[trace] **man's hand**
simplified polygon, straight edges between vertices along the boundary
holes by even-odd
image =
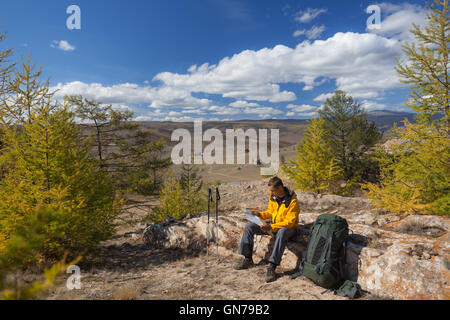
[[[251,214],[259,217],[259,211],[255,210],[251,210],[250,212]]]
[[[271,230],[271,229],[270,225],[266,224],[264,224],[264,225],[260,227],[262,231],[267,232],[265,233],[269,233]]]

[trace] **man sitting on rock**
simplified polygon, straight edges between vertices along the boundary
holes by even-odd
[[[270,234],[274,236],[275,240],[273,250],[269,259],[270,264],[267,270],[266,282],[270,282],[276,280],[275,268],[280,264],[286,245],[289,239],[294,236],[299,228],[298,217],[300,210],[296,193],[283,186],[282,180],[278,177],[274,177],[269,180],[268,186],[271,193],[267,210],[260,212],[254,210],[250,211],[253,215],[257,216],[263,220],[271,218],[272,223],[261,226],[254,223],[250,222],[245,226],[238,253],[244,256],[243,260],[238,263],[235,267],[236,270],[246,269],[254,266],[252,258],[254,239],[255,234],[259,235]]]

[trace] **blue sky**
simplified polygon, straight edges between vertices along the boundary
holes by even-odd
[[[0,44],[1,48],[13,48],[15,60],[32,52],[32,59],[44,67],[44,76],[50,78],[51,87],[59,90],[55,97],[60,99],[66,94],[80,94],[122,108],[134,110],[136,120],[158,120],[191,121],[195,119],[213,120],[284,118],[310,118],[334,90],[341,89],[352,95],[368,110],[382,109],[413,112],[402,105],[409,91],[405,85],[399,82],[394,69],[396,56],[402,57],[401,44],[405,41],[413,41],[408,32],[412,22],[423,25],[426,7],[423,1],[399,1],[383,2],[363,1],[203,0],[144,0],[46,1],[16,0],[2,3],[0,23],[7,35],[6,40]],[[69,30],[66,25],[68,5],[77,4],[81,10],[81,30]],[[381,29],[367,29],[367,19],[372,15],[365,12],[368,5],[377,5],[381,11]]]

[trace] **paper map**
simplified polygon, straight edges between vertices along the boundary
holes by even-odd
[[[263,224],[261,220],[256,216],[250,213],[247,209],[243,209],[244,214],[245,212],[246,217],[249,221],[254,223],[260,226],[264,225]]]

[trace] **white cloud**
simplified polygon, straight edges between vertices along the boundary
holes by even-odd
[[[380,110],[388,108],[386,104],[375,103],[377,102],[367,100],[363,100],[361,103],[361,107],[362,107],[368,111],[376,110]]]
[[[326,100],[326,99],[330,98],[335,94],[333,93],[323,93],[325,94],[321,94],[312,100],[319,102],[325,102]]]
[[[202,117],[194,117],[183,115],[183,113],[181,112],[177,112],[173,111],[168,113],[160,109],[151,109],[143,114],[136,117],[132,120],[139,121],[166,121],[187,122],[191,122],[195,120],[206,120]]]
[[[104,103],[129,104],[151,104],[148,106],[152,108],[171,107],[199,107],[211,105],[212,101],[207,99],[201,99],[193,97],[189,92],[180,89],[167,87],[160,88],[156,88],[149,86],[142,87],[137,84],[125,83],[109,86],[104,86],[99,83],[93,83],[89,84],[77,81],[64,84],[60,83],[50,89],[57,90],[54,98],[61,99],[66,95],[75,95],[80,94],[88,98],[98,100]]]
[[[293,34],[294,37],[298,37],[302,35],[305,35],[308,39],[312,40],[320,37],[320,36],[323,32],[325,30],[325,26],[323,25],[319,26],[314,26],[310,29],[304,29],[295,31]]]
[[[193,66],[189,68],[190,73],[183,74],[164,72],[157,75],[153,78],[162,82],[164,86],[190,92],[201,92],[216,94],[241,100],[248,100],[276,102],[285,102],[294,101],[297,97],[294,92],[280,91],[280,83],[303,83],[309,90],[320,84],[316,80],[322,77],[329,79],[335,79],[337,86],[341,89],[361,94],[370,92],[370,97],[375,97],[380,90],[397,88],[401,86],[395,73],[395,56],[402,54],[397,40],[389,39],[373,34],[348,33],[337,33],[327,40],[305,41],[293,48],[282,45],[278,45],[270,49],[266,48],[257,51],[247,50],[229,57],[225,57],[216,65],[203,64],[201,67]]]
[[[285,107],[293,112],[300,114],[304,113],[318,110],[318,107],[304,104],[302,105],[298,105],[290,104]]]
[[[240,100],[229,104],[230,107],[257,107],[260,105],[256,103],[250,103],[246,101]]]
[[[59,49],[65,51],[73,51],[75,50],[75,46],[71,45],[68,41],[64,40],[59,40],[61,41],[54,40],[50,45],[50,47]]]
[[[373,33],[387,37],[394,38],[400,40],[407,40],[411,42],[414,41],[414,37],[409,31],[412,27],[412,23],[419,25],[425,25],[426,9],[423,7],[418,5],[406,3],[399,4],[383,3],[378,4],[381,10],[381,29],[367,29],[367,31]]]
[[[114,110],[127,111],[132,111],[132,108],[130,106],[122,104],[111,104],[111,105]]]
[[[334,79],[338,88],[358,97],[362,97],[366,99],[378,97],[384,90],[398,88],[403,86],[398,80],[394,69],[395,63],[394,57],[401,53],[398,40],[367,33],[363,34],[348,32],[338,33],[325,40],[303,41],[294,48],[281,45],[256,51],[246,50],[232,56],[223,58],[217,65],[204,64],[199,67],[191,66],[188,73],[183,74],[164,72],[158,74],[152,79],[161,81],[161,86],[157,87],[127,83],[105,86],[96,82],[89,84],[77,81],[58,85],[52,89],[58,89],[56,96],[61,98],[65,95],[81,94],[91,99],[99,100],[105,103],[128,104],[147,104],[152,108],[201,108],[213,105],[215,101],[195,97],[191,94],[198,92],[220,95],[225,98],[233,98],[238,100],[230,104],[231,107],[258,107],[258,104],[246,100],[265,101],[274,103],[295,101],[297,97],[293,91],[280,90],[280,84],[287,83],[304,84],[304,90],[310,90],[329,79]]]
[[[284,112],[278,109],[277,109],[270,107],[260,107],[256,108],[245,108],[243,111],[243,113],[248,114],[257,114],[261,117],[262,116],[278,114],[283,114]]]
[[[201,115],[206,114],[205,110],[201,109],[196,109],[198,108],[193,109],[187,108],[186,109],[182,109],[181,112],[181,113],[186,114],[194,114]]]
[[[321,14],[327,12],[327,9],[322,9],[308,8],[304,11],[301,11],[297,12],[295,19],[297,22],[304,23],[308,23],[310,22]]]
[[[203,117],[199,117],[179,116],[181,117],[173,116],[168,116],[156,117],[149,115],[142,115],[135,118],[134,121],[161,121],[182,122],[192,122],[197,120],[206,121],[222,121],[231,120],[229,119],[222,119],[215,117],[216,118],[206,117],[208,118]]]
[[[242,111],[241,109],[231,108],[224,106],[220,106],[214,105],[207,108],[206,109],[208,110],[210,114],[217,115],[237,115],[242,113]]]
[[[150,82],[145,82],[141,85],[130,83],[123,83],[107,86],[97,83],[90,84],[76,81],[58,85],[52,89],[59,89],[56,95],[60,98],[67,94],[82,94],[88,98],[121,105],[146,104],[154,113],[142,115],[148,117],[185,119],[186,115],[213,116],[235,116],[239,114],[256,114],[260,117],[282,114],[276,107],[262,107],[259,102],[275,103],[284,102],[294,102],[298,98],[294,91],[284,90],[281,86],[286,83],[297,84],[304,90],[312,90],[326,81],[334,81],[337,89],[343,90],[354,97],[364,99],[364,104],[370,108],[386,107],[379,99],[386,90],[405,88],[405,84],[400,83],[394,68],[396,64],[395,56],[402,57],[401,46],[406,30],[411,29],[411,21],[423,25],[421,7],[413,5],[392,5],[384,3],[380,6],[387,16],[382,22],[382,30],[372,30],[368,33],[339,32],[324,40],[306,40],[293,47],[282,45],[256,50],[247,50],[225,57],[215,64],[205,63],[188,67],[185,73],[162,72],[154,76],[152,81],[160,81],[158,87],[152,86]],[[195,92],[236,99],[227,106],[220,106],[218,101],[194,97]],[[317,96],[314,101],[323,102],[334,94],[325,92]],[[310,9],[309,17],[323,13]],[[298,113],[300,109],[289,108],[288,113]],[[175,107],[180,114],[168,114]],[[313,112],[304,109],[302,115]]]
[[[309,118],[314,117],[315,113],[319,111],[320,107],[313,106],[304,104],[302,105],[296,105],[290,104],[285,107],[290,110],[290,111],[286,113],[287,118],[288,117],[293,117],[295,116],[300,117],[304,117]]]
[[[307,30],[305,29],[301,29],[303,30],[297,30],[293,33],[293,37],[298,37],[305,34]]]

